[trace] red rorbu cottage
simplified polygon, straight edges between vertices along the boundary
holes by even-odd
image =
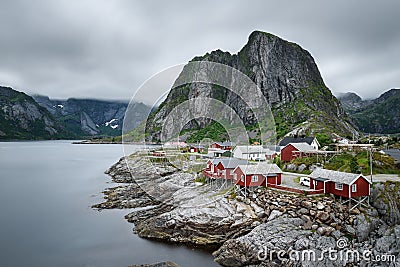
[[[234,169],[239,165],[244,165],[248,164],[248,161],[234,158],[220,158],[216,159],[212,159],[208,160],[207,164],[206,169],[203,170],[203,174],[208,177],[211,178],[216,178],[233,179],[234,175]]]
[[[361,174],[357,174],[341,172],[329,170],[318,168],[311,173],[310,178],[310,188],[316,190],[324,190],[324,194],[332,194],[338,196],[342,199],[342,198],[346,198],[350,206],[352,200],[357,203],[352,209],[359,205],[365,205],[361,203],[369,198],[370,192],[371,183],[366,177]]]
[[[311,154],[316,151],[314,147],[306,143],[291,143],[282,148],[281,153],[281,160],[286,162],[290,162],[292,160],[296,158],[307,157]]]
[[[281,185],[281,179],[282,171],[276,164],[260,163],[256,165],[239,165],[234,171],[234,183],[239,186],[242,187],[267,186],[268,184],[275,185]]]
[[[231,151],[233,146],[234,146],[234,143],[230,142],[216,142],[212,143],[209,147],[210,148],[216,149],[225,150]]]

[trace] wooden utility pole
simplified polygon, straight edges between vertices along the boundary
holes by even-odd
[[[373,157],[372,152],[373,154],[373,150],[371,146],[370,151],[370,169],[371,183],[373,182],[373,173],[372,168],[373,164],[372,163]]]

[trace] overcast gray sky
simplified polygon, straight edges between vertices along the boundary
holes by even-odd
[[[365,98],[372,98],[391,88],[400,88],[400,1],[354,1],[349,0],[323,1],[171,1],[65,0],[39,0],[35,1],[1,0],[0,8],[0,84],[11,86],[18,90],[48,95],[53,98],[83,97],[121,99],[130,99],[135,90],[148,78],[167,67],[186,62],[196,56],[217,49],[236,53],[242,48],[251,32],[256,29],[273,33],[283,38],[299,44],[313,55],[327,85],[334,93],[352,91]]]

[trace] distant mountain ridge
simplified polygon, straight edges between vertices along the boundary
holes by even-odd
[[[365,133],[370,133],[389,134],[400,133],[400,89],[391,89],[373,100],[363,100],[361,97],[354,93],[348,93],[340,94],[338,97],[346,111],[361,131]]]
[[[33,97],[39,104],[45,108],[63,125],[71,132],[78,137],[81,136],[116,136],[121,135],[122,131],[123,122],[126,110],[128,106],[128,101],[113,101],[109,100],[81,99],[72,98],[65,100],[53,100],[46,96],[35,95]],[[135,107],[135,121],[130,123],[132,127],[139,125],[144,120],[150,109],[150,107],[142,103],[138,103]]]
[[[16,139],[84,139],[94,137],[108,137],[121,135],[125,112],[128,106],[129,102],[119,101],[71,98],[66,100],[53,100],[46,96],[38,95],[31,96],[8,87],[0,87],[0,139],[5,139],[9,140]],[[138,125],[145,119],[151,108],[143,103],[137,103],[135,106],[135,112],[131,123],[132,128]]]
[[[88,136],[98,135],[115,136],[121,134],[122,125],[124,116],[128,103],[126,102],[109,101],[86,99],[78,99],[72,98],[65,100],[53,100],[46,96],[36,95],[31,96],[42,106],[46,109],[71,132],[78,136],[90,135]]]
[[[269,33],[256,31],[250,34],[247,44],[236,54],[232,54],[218,50],[208,53],[203,56],[196,57],[191,61],[209,61],[224,64],[237,69],[248,76],[261,90],[263,95],[271,105],[275,120],[278,138],[286,135],[297,136],[314,135],[324,133],[345,136],[359,135],[357,130],[337,99],[325,85],[317,66],[311,54],[296,44],[289,42]],[[168,115],[176,106],[185,101],[199,96],[217,99],[229,106],[239,115],[247,128],[251,129],[254,122],[249,110],[243,107],[243,102],[229,90],[209,84],[199,83],[192,83],[172,89],[166,99],[150,119],[146,129],[149,136],[150,141],[158,141],[160,137],[160,129]],[[193,121],[185,126],[184,131],[196,136],[196,131],[204,133],[206,128],[214,129],[211,120],[199,119]],[[213,69],[204,69],[203,72],[212,77]],[[189,140],[200,141],[195,139],[189,136]],[[181,74],[185,72],[185,67]]]
[[[16,91],[9,87],[0,86],[0,140],[27,139],[50,139],[67,137],[68,133],[62,126],[52,115],[49,111],[42,107],[31,97],[22,92]]]

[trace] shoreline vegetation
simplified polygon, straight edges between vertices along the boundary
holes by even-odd
[[[400,264],[400,245],[397,241],[400,237],[400,197],[398,193],[400,189],[400,182],[387,182],[373,183],[369,208],[359,207],[350,211],[347,205],[342,205],[338,199],[329,195],[309,196],[284,192],[267,188],[259,188],[245,198],[228,189],[216,190],[209,184],[195,183],[201,175],[199,166],[206,163],[200,160],[183,160],[182,168],[178,169],[167,162],[149,160],[146,151],[140,151],[121,159],[106,171],[114,182],[121,184],[115,187],[104,190],[105,201],[92,207],[96,209],[137,209],[124,217],[133,224],[134,231],[139,237],[170,243],[179,243],[212,251],[216,262],[225,266],[272,266],[269,264],[288,265],[298,265],[299,261],[294,262],[290,259],[279,260],[275,257],[270,261],[259,261],[258,250],[266,246],[270,249],[296,250],[312,249],[319,253],[326,247],[335,248],[337,240],[345,238],[351,247],[357,250],[370,249],[375,256],[390,253],[395,255]],[[334,266],[338,266],[339,262],[333,262]],[[320,264],[332,264],[326,261]]]

